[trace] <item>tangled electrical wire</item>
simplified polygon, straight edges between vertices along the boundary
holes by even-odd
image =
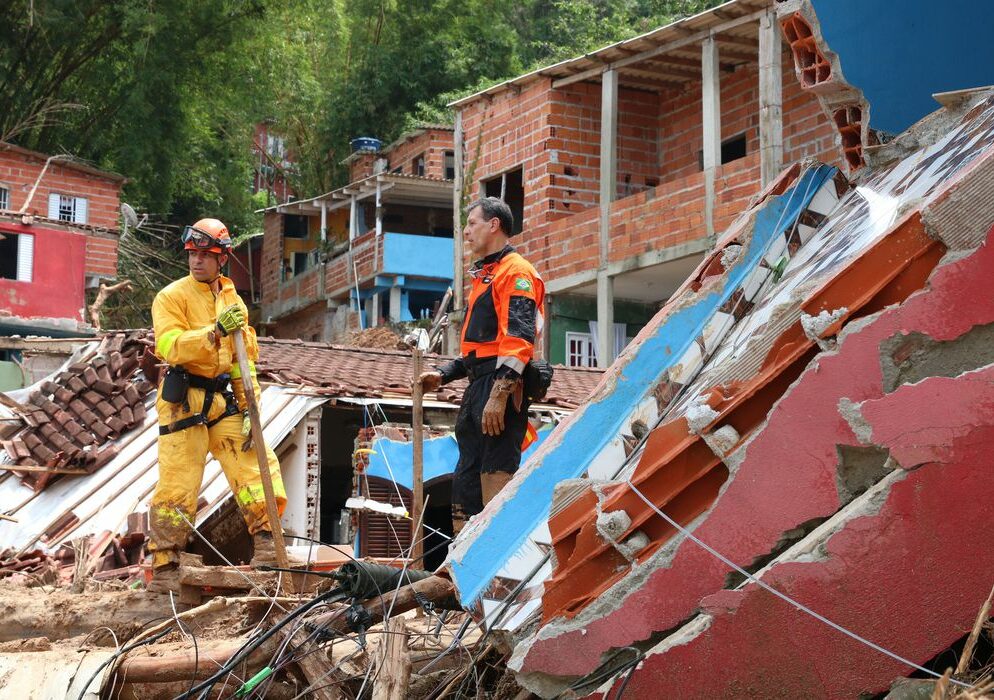
[[[193,643],[195,656],[193,677],[187,690],[174,699],[218,697],[247,698],[265,698],[271,686],[293,666],[316,654],[324,654],[327,661],[331,647],[347,639],[356,645],[354,649],[323,670],[320,676],[307,678],[309,685],[297,694],[297,698],[307,697],[317,689],[354,682],[358,687],[355,698],[371,692],[380,669],[369,662],[362,674],[341,674],[341,668],[366,649],[366,633],[373,624],[372,612],[384,622],[390,618],[396,597],[390,599],[391,590],[395,595],[403,587],[431,576],[430,572],[410,569],[411,560],[405,560],[400,568],[352,559],[335,572],[310,572],[306,575],[331,578],[336,582],[333,587],[293,607],[272,595],[272,604],[241,646],[223,663],[207,678],[196,672],[198,649],[197,639],[190,625],[183,623],[173,605],[173,616],[150,621],[142,629],[159,620],[167,622],[144,633],[139,633],[102,663],[84,687],[88,687],[107,666],[118,662],[131,650],[153,643],[177,631]],[[429,601],[415,594],[415,599],[428,618],[428,627],[434,623],[436,638],[445,624],[445,611],[436,611]],[[471,623],[468,618],[454,637],[453,644],[439,652],[443,656],[459,643]],[[261,664],[261,670],[245,680],[238,676],[250,659],[254,669]],[[283,616],[266,627],[264,621],[274,610]],[[283,574],[289,570],[272,567],[259,567]],[[317,539],[293,536],[322,545]],[[118,679],[115,671],[112,675],[115,685]],[[376,600],[363,606],[362,601]]]

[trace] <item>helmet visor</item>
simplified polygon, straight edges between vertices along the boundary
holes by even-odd
[[[228,242],[215,237],[200,229],[190,226],[186,226],[183,231],[182,240],[183,244],[189,244],[198,249],[208,249],[216,247],[224,249],[228,247]]]

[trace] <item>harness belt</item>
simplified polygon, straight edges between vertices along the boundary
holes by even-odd
[[[471,382],[476,379],[496,371],[497,367],[497,358],[493,356],[484,358],[477,358],[474,351],[463,358],[464,365],[466,369],[468,378]]]
[[[215,425],[227,417],[239,414],[239,410],[235,401],[233,392],[229,389],[230,375],[226,373],[214,378],[204,377],[192,374],[188,375],[190,387],[201,389],[205,391],[203,406],[201,412],[166,425],[159,425],[159,435],[166,435],[184,430],[199,425],[204,425],[209,428]],[[213,420],[208,420],[207,416],[212,406],[215,393],[220,393],[225,400],[226,404],[224,412],[218,417]]]

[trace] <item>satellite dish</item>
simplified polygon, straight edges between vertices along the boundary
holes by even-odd
[[[126,203],[121,203],[120,208],[124,225],[122,230],[121,239],[123,239],[128,235],[129,228],[138,230],[148,221],[148,214],[143,214],[140,221],[133,207]]]
[[[133,207],[126,203],[121,203],[120,208],[126,227],[136,228],[139,224],[139,221],[136,213]]]

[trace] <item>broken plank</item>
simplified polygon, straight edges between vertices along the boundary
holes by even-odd
[[[65,469],[34,464],[0,464],[0,471],[27,472],[42,472],[52,474],[77,475],[83,475],[89,473],[82,469]]]
[[[411,660],[408,651],[408,635],[402,616],[395,616],[387,620],[384,624],[377,655],[378,667],[372,695],[373,700],[402,700],[406,697],[411,673]]]
[[[328,661],[327,654],[323,650],[313,654],[309,653],[302,656],[297,663],[308,684],[307,691],[307,696],[319,700],[339,700],[345,697],[336,683],[334,668]]]
[[[275,583],[277,574],[269,572],[259,572],[251,570],[242,570],[229,567],[208,567],[181,566],[179,570],[179,582],[184,586],[190,586],[245,590],[264,587]]]

